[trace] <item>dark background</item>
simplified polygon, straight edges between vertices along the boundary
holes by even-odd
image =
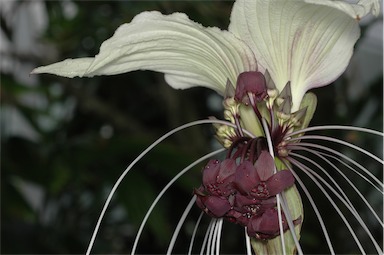
[[[221,117],[220,98],[213,92],[203,88],[195,88],[183,91],[172,90],[165,82],[162,74],[144,71],[106,77],[67,79],[49,75],[28,75],[34,67],[49,64],[63,59],[96,55],[102,41],[109,38],[120,24],[128,22],[137,14],[146,10],[158,10],[164,13],[185,12],[192,19],[206,26],[217,26],[225,30],[229,23],[229,16],[233,2],[229,1],[72,1],[15,1],[9,5],[1,4],[2,49],[1,57],[1,254],[26,253],[44,254],[59,253],[84,253],[107,195],[120,174],[143,150],[164,133],[185,123],[211,116]],[[178,133],[160,144],[134,167],[118,189],[104,219],[93,249],[93,253],[129,253],[137,230],[144,215],[154,198],[175,174],[201,156],[213,150],[214,143],[212,127],[206,125],[192,128]],[[337,124],[362,126],[382,131],[382,98],[383,91],[382,72],[371,75],[370,80],[353,87],[360,75],[359,59],[348,72],[332,85],[314,90],[319,100],[318,107],[311,125]],[[152,215],[139,243],[138,253],[164,253],[177,222],[192,195],[193,188],[199,186],[201,164],[178,181],[165,196]],[[347,253],[358,251],[347,229],[321,193],[314,188],[313,195],[329,227],[330,234],[337,251]],[[311,209],[306,209],[302,235],[302,245],[306,254],[328,252],[318,223]],[[382,139],[354,132],[329,131],[325,133],[354,143],[378,155],[382,154]],[[225,253],[245,253],[243,233],[240,227],[224,224],[222,247]],[[201,212],[194,206],[176,245],[175,252],[186,253],[194,223]],[[344,148],[332,145],[338,150],[357,160],[381,178],[383,168],[372,160]],[[359,183],[359,187],[373,203],[378,213],[382,216],[382,196],[366,183]],[[382,241],[382,232],[356,196],[350,196],[362,209],[361,214],[377,239]],[[374,252],[371,244],[359,228],[355,231],[368,251]],[[382,69],[382,48],[370,55],[360,54],[366,58],[377,56]],[[376,21],[366,21],[363,26],[363,36]],[[198,234],[197,248],[204,236],[203,227]],[[202,225],[207,225],[209,219],[205,217]],[[304,199],[304,208],[309,208],[308,202]]]

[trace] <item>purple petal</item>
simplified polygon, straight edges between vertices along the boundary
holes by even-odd
[[[245,194],[249,193],[254,186],[259,182],[259,178],[255,168],[254,167],[249,161],[244,162],[238,166],[236,170],[234,183],[237,188],[241,193]]]
[[[266,210],[271,209],[276,207],[276,201],[277,201],[275,196],[272,197],[268,199],[262,200],[261,199],[260,206],[260,210],[259,208],[258,214],[263,214]]]
[[[256,204],[261,202],[261,200],[258,200],[254,198],[242,195],[238,193],[237,193],[235,197],[235,204],[234,202],[235,207],[241,207],[249,205]]]
[[[218,171],[217,180],[218,183],[223,183],[228,178],[233,176],[236,171],[237,166],[235,160],[231,159],[225,159],[220,165],[220,170]]]
[[[242,216],[243,215],[239,212],[235,210],[231,210],[233,209],[230,210],[227,212],[226,217],[233,218],[237,219],[238,218]]]
[[[249,222],[249,218],[243,215],[246,215],[235,210],[230,210],[230,212],[229,210],[225,216],[225,218],[231,222],[242,225],[243,226],[247,226],[248,222]]]
[[[259,72],[255,71],[250,71],[252,72],[244,72],[239,75],[237,81],[235,96],[235,100],[241,101],[247,94],[249,92],[255,95],[257,99],[257,101],[262,101],[267,95],[267,90],[265,78],[263,74]]]
[[[264,150],[261,153],[255,164],[255,167],[259,176],[261,181],[265,181],[273,175],[275,164],[274,160],[270,154],[270,153]]]
[[[249,235],[252,236],[256,236],[257,238],[264,239],[269,239],[274,237],[278,235],[279,233],[279,227],[278,214],[277,210],[273,209],[268,209],[260,216],[255,216],[251,218],[247,226],[247,230]],[[283,217],[283,229],[286,230],[288,226],[285,219],[284,215],[282,215]]]
[[[270,196],[273,196],[281,192],[288,187],[289,187],[293,185],[295,180],[292,174],[289,170],[283,170],[278,172],[271,177],[266,181],[267,188]]]
[[[225,215],[231,208],[230,204],[228,200],[222,197],[212,196],[204,197],[207,199],[202,199],[202,200],[205,206],[214,217],[221,217]]]
[[[232,182],[226,183],[228,182],[226,182],[222,184],[218,184],[216,187],[218,188],[216,190],[212,190],[211,193],[214,195],[227,197],[235,193],[236,191],[234,187]],[[228,177],[227,181],[229,179]]]
[[[269,198],[268,199],[260,200],[260,203],[264,206],[273,207],[277,206],[276,205],[277,200],[275,196]]]
[[[220,165],[220,161],[216,160],[210,160],[204,168],[203,171],[203,183],[206,188],[209,184],[213,184],[216,183],[217,177],[217,173],[218,175]]]

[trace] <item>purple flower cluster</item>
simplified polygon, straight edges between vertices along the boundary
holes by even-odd
[[[274,174],[274,160],[267,151],[263,150],[254,164],[247,160],[239,163],[239,165],[235,159],[229,158],[221,162],[217,160],[210,160],[203,170],[203,183],[195,192],[197,199],[196,203],[204,212],[213,217],[218,218],[222,217],[230,221],[241,225],[247,228],[247,232],[250,237],[255,237],[259,239],[270,239],[280,234],[279,233],[278,213],[276,207],[276,195],[284,190],[294,184],[294,178],[292,174],[289,170],[282,170]],[[283,214],[282,214],[284,231],[289,227]]]

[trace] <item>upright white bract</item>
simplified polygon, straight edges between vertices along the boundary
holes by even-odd
[[[303,96],[309,89],[327,85],[340,76],[346,68],[352,55],[354,46],[360,34],[358,22],[353,18],[337,8],[329,6],[314,4],[303,1],[259,0],[255,1],[237,1],[233,7],[229,30],[242,39],[253,49],[257,58],[260,70],[268,70],[280,92],[289,80],[291,82],[292,98],[293,104],[292,111],[298,110]]]

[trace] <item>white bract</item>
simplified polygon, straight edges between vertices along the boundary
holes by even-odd
[[[37,68],[31,73],[49,73],[67,77],[105,75],[111,75],[138,70],[151,70],[165,73],[166,82],[174,88],[183,89],[196,86],[204,86],[223,94],[228,79],[234,85],[239,74],[245,71],[268,70],[279,91],[290,81],[293,101],[292,112],[298,110],[303,96],[309,89],[326,85],[332,82],[346,69],[352,54],[354,45],[360,34],[358,19],[371,12],[378,14],[378,1],[363,0],[356,4],[349,4],[343,1],[255,0],[237,0],[232,11],[229,31],[223,31],[217,28],[206,28],[199,24],[190,20],[185,14],[179,13],[164,15],[158,12],[144,12],[136,16],[130,23],[120,26],[112,37],[104,42],[101,46],[99,54],[92,58],[69,59],[47,66]]]

